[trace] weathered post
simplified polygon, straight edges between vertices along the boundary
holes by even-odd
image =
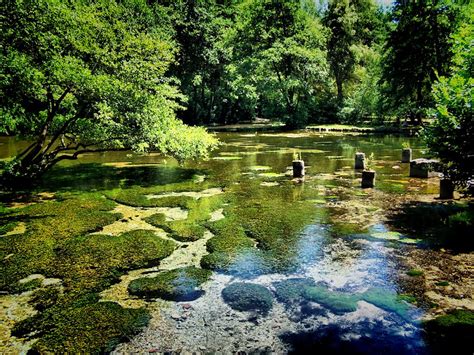
[[[410,170],[409,175],[410,177],[425,178],[437,177],[439,174],[437,171],[439,167],[439,162],[436,160],[420,158],[416,159],[410,161]]]
[[[402,155],[401,162],[404,163],[409,163],[412,159],[412,149],[410,148],[404,148],[402,151]]]
[[[304,162],[303,160],[293,160],[292,164],[293,170],[293,178],[300,178],[304,177],[305,173],[305,169]]]
[[[447,178],[442,178],[440,181],[440,199],[453,199],[454,197],[454,185],[451,179]]]
[[[365,155],[366,154],[359,152],[355,154],[355,169],[365,169]]]
[[[362,180],[361,187],[364,188],[372,188],[375,186],[375,182],[376,172],[372,170],[364,170],[362,173]]]

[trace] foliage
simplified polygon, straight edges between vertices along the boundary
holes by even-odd
[[[451,70],[452,75],[448,77],[439,77],[433,88],[435,107],[433,111],[434,121],[424,131],[424,138],[431,152],[440,159],[443,164],[443,173],[459,187],[466,187],[468,182],[474,175],[474,56],[472,47],[474,39],[474,11],[472,7],[467,16],[467,21],[461,25],[457,32],[452,37],[453,46],[454,64]]]
[[[385,47],[383,73],[383,85],[385,110],[389,110],[399,116],[409,117],[412,121],[420,123],[427,110],[433,103],[432,86],[438,75],[445,75],[449,70],[451,55],[449,39],[456,25],[456,8],[452,2],[437,0],[425,0],[421,1],[397,1],[392,12],[392,20],[395,27],[390,31]]]
[[[212,274],[211,271],[192,267],[185,267],[161,272],[158,276],[152,277],[144,277],[131,281],[127,289],[131,295],[148,298],[159,297],[167,300],[180,301],[188,301],[196,299],[202,295],[203,291],[199,289],[200,285],[208,280]]]
[[[38,2],[9,0],[4,7],[5,30],[1,36],[3,50],[1,55],[2,73],[0,84],[3,94],[1,103],[2,131],[18,133],[32,138],[33,143],[5,168],[6,176],[32,179],[41,174],[59,161],[66,159],[75,159],[82,153],[115,149],[132,149],[139,152],[157,150],[180,160],[204,156],[216,143],[215,138],[207,134],[203,128],[189,128],[174,117],[182,97],[166,74],[175,54],[170,37],[159,26],[159,16],[142,0],[132,0],[121,3],[100,1],[91,3],[73,1],[67,4],[56,0]]]

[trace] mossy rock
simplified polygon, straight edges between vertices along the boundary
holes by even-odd
[[[144,277],[131,281],[128,287],[128,292],[133,295],[145,298],[154,298],[158,297],[166,300],[181,301],[188,301],[196,299],[201,296],[204,292],[198,287],[209,279],[212,273],[211,271],[193,267],[186,267],[162,272],[157,277]]]
[[[358,299],[356,296],[350,295],[335,291],[331,291],[327,288],[323,286],[316,286],[312,287],[305,288],[304,295],[305,299],[315,302],[326,308],[332,312],[336,314],[342,314],[355,311],[357,308],[357,303]]]
[[[269,312],[273,305],[273,300],[271,292],[265,287],[257,284],[249,283],[233,283],[223,289],[222,296],[225,302],[232,308],[239,311],[256,311],[264,314]]]
[[[413,301],[413,298],[408,298],[398,295],[394,292],[378,288],[369,289],[369,290],[362,294],[361,299],[378,307],[386,311],[395,313],[404,319],[409,320],[409,312],[412,307],[406,302]]]
[[[316,286],[316,285],[313,279],[301,278],[294,278],[272,283],[275,289],[275,293],[278,300],[285,303],[299,302],[304,299],[305,293],[307,288]]]
[[[121,342],[128,340],[148,324],[150,317],[147,311],[143,309],[126,309],[113,302],[98,302],[99,298],[93,294],[73,302],[59,304],[16,324],[12,332],[14,336],[31,337],[39,340],[32,345],[32,351],[36,353],[88,353],[97,354],[111,351]]]
[[[432,320],[427,321],[423,323],[424,328],[426,332],[425,337],[426,341],[430,346],[434,353],[441,353],[471,354],[474,348],[472,344],[472,334],[474,334],[474,312],[469,310],[463,310],[459,309],[438,317]]]

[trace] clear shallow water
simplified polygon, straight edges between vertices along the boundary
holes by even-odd
[[[204,288],[204,295],[183,308],[183,302],[165,302],[165,307],[155,315],[160,321],[153,323],[133,341],[118,348],[118,352],[157,349],[161,351],[195,350],[232,352],[241,351],[257,351],[294,352],[309,351],[369,353],[409,353],[426,351],[419,327],[421,310],[398,298],[397,265],[392,248],[406,247],[401,244],[372,237],[389,231],[385,214],[392,201],[407,192],[419,194],[436,192],[437,185],[431,181],[408,179],[408,165],[399,163],[403,141],[411,143],[415,158],[423,156],[423,147],[414,139],[391,136],[360,136],[307,134],[298,132],[289,134],[219,134],[223,144],[208,161],[187,164],[181,168],[171,159],[165,159],[158,155],[141,156],[115,152],[84,156],[78,161],[61,165],[51,172],[41,188],[48,191],[106,191],[113,188],[171,183],[189,178],[196,174],[205,175],[208,181],[224,185],[226,193],[232,197],[226,208],[240,218],[243,224],[257,225],[257,231],[272,233],[259,241],[254,249],[239,253],[230,266],[216,272]],[[235,282],[249,282],[262,285],[271,291],[273,305],[268,313],[238,311],[230,308],[221,297],[222,289]],[[376,190],[360,190],[360,173],[352,170],[355,151],[375,154],[372,166],[377,172]],[[278,297],[277,282],[303,278],[324,293],[313,298],[304,296],[289,300]],[[288,168],[295,152],[300,153],[307,166],[307,175],[304,183],[291,181]],[[356,308],[342,311],[331,303],[317,300],[327,294],[351,298],[349,303]],[[23,143],[0,137],[0,159],[10,157]],[[306,216],[301,219],[286,212],[296,209]]]

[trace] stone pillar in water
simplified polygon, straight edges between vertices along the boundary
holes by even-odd
[[[376,175],[375,171],[371,170],[364,170],[362,173],[362,180],[361,187],[364,188],[373,188],[375,184],[375,179]]]
[[[446,178],[442,178],[440,181],[440,199],[453,199],[454,197],[454,185],[451,179]]]
[[[412,149],[410,148],[404,148],[402,151],[402,155],[401,162],[404,163],[409,163],[412,159]]]
[[[365,153],[360,153],[360,152],[355,154],[355,169],[365,169]]]
[[[439,167],[439,162],[436,160],[420,158],[418,159],[411,160],[410,165],[409,177],[426,178],[436,177],[440,175],[437,171]]]
[[[292,162],[293,172],[293,177],[296,178],[300,178],[304,177],[305,173],[305,169],[304,162],[303,160],[295,160]]]

